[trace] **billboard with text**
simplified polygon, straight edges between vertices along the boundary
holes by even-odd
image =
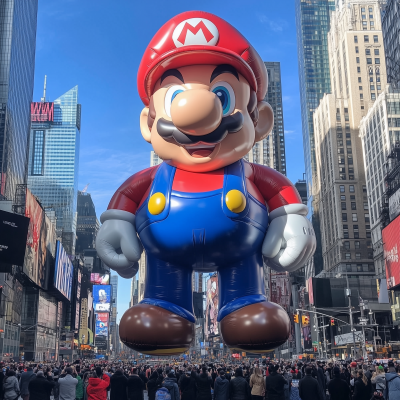
[[[64,249],[61,243],[57,240],[57,245],[55,265],[54,278],[54,287],[65,297],[71,302],[71,295],[73,276],[73,266],[71,261]]]
[[[111,292],[111,286],[109,285],[93,285],[93,289],[94,307],[95,312],[110,312]]]
[[[385,266],[386,270],[387,288],[389,289],[399,285],[400,283],[400,268],[399,255],[400,229],[400,217],[398,217],[382,230],[382,236],[384,255]]]

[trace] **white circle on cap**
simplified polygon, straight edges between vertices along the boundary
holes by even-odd
[[[181,23],[176,26],[172,35],[172,38],[176,47],[179,47],[193,45],[205,45],[214,46],[218,41],[219,37],[219,33],[217,28],[215,24],[208,20],[203,18],[191,18],[181,22]]]

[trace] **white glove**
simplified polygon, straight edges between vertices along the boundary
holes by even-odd
[[[125,278],[131,278],[137,273],[138,267],[138,260],[140,259],[143,248],[137,235],[135,227],[135,215],[126,211],[118,210],[108,210],[102,214],[100,218],[102,225],[96,237],[96,249],[99,256],[105,264],[115,271],[121,276]]]
[[[308,211],[307,206],[300,204],[290,204],[276,209],[270,213],[269,217],[271,221],[262,247],[262,253],[265,261],[268,266],[277,271],[285,271],[292,272],[304,266],[314,253],[316,248],[316,240],[314,231],[310,221],[306,217]]]

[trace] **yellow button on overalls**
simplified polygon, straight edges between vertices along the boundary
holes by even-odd
[[[226,194],[225,201],[228,209],[233,212],[235,213],[239,213],[243,211],[245,209],[246,205],[246,199],[243,193],[238,190],[231,190]]]
[[[148,204],[148,209],[151,215],[157,215],[161,213],[164,209],[166,204],[166,199],[163,193],[157,192],[150,197]]]

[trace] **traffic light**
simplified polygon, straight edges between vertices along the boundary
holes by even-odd
[[[304,315],[302,317],[302,325],[305,326],[305,325],[309,325],[309,317]]]
[[[335,320],[333,319],[330,320],[331,326],[334,326],[335,324]]]
[[[298,314],[294,314],[294,321],[295,323],[299,323],[299,315]]]

